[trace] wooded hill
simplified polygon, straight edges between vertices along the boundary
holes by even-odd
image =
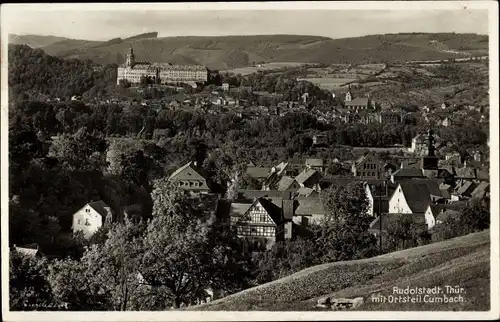
[[[394,63],[412,60],[431,60],[487,55],[488,51],[488,36],[472,34],[440,33],[417,33],[374,35],[353,38],[333,39],[325,37],[301,35],[268,35],[204,37],[190,36],[157,38],[154,32],[124,39],[116,38],[109,41],[95,41],[64,39],[57,41],[54,37],[45,39],[41,36],[9,36],[10,41],[19,44],[34,44],[37,38],[36,44],[48,54],[66,58],[92,59],[96,63],[106,64],[111,63],[123,63],[129,47],[133,46],[137,59],[143,61],[169,62],[174,64],[195,63],[205,65],[211,69],[224,69],[247,66],[263,62],[296,62],[329,64],[338,63],[347,63],[356,64],[385,62]]]

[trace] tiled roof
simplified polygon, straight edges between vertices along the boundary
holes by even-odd
[[[399,178],[403,177],[408,178],[421,178],[425,177],[420,169],[406,168],[401,168],[396,171],[392,173],[392,176]]]
[[[36,244],[28,244],[30,245],[16,246],[14,244],[14,249],[21,254],[32,257],[35,257],[37,254],[39,250],[38,249],[38,245]]]
[[[305,160],[305,165],[308,166],[308,165],[314,167],[322,167],[324,166],[324,162],[323,159],[311,158]]]
[[[359,97],[355,98],[350,101],[346,101],[345,104],[347,106],[367,106],[368,104],[368,98],[362,97]]]
[[[291,177],[287,176],[283,176],[278,183],[278,190],[281,191],[285,191],[291,188],[291,187],[295,181],[295,179]]]
[[[230,204],[229,215],[232,217],[240,217],[242,216],[249,210],[253,203],[232,203]]]
[[[250,177],[258,179],[262,179],[266,178],[269,174],[271,170],[271,168],[267,167],[262,167],[248,166],[246,172]]]
[[[305,187],[302,187],[297,190],[297,195],[300,196],[308,197],[317,192],[314,189]]]
[[[295,179],[299,184],[303,184],[309,181],[313,180],[317,178],[317,182],[311,182],[311,184],[319,183],[321,176],[318,171],[311,169],[307,169],[303,171],[299,174],[299,175],[295,177]]]
[[[476,185],[471,181],[466,181],[457,189],[457,193],[460,195],[468,195],[475,189]]]
[[[188,162],[188,163],[176,170],[169,178],[169,180],[206,180],[204,171],[198,167],[193,164],[193,162]]]
[[[270,216],[276,225],[279,225],[282,221],[282,208],[277,205],[270,200],[264,198],[260,198],[256,201],[258,201]]]
[[[267,197],[276,197],[284,199],[291,199],[291,193],[289,192],[273,190],[250,190],[240,189],[239,191],[238,189],[238,194],[239,198],[243,199],[252,200],[256,198]]]
[[[106,217],[108,213],[106,209],[107,208],[109,208],[109,206],[105,203],[102,201],[94,201],[96,202],[91,202],[87,204],[94,209],[97,212],[104,218]]]
[[[295,215],[303,215],[322,214],[326,214],[326,212],[320,199],[318,198],[313,198],[309,199],[301,199],[297,200],[297,204],[298,204],[297,208],[295,210]]]
[[[295,201],[293,200],[282,200],[282,206],[283,216],[285,220],[288,220],[293,218],[294,210],[294,205]]]
[[[425,183],[417,183],[412,180],[410,181],[401,182],[400,185],[406,201],[408,205],[413,213],[424,213],[426,210],[429,204],[433,204],[430,195],[430,191]]]
[[[490,189],[490,185],[488,182],[482,181],[474,190],[471,194],[472,197],[478,198],[482,199],[489,190]]]
[[[439,187],[439,183],[436,181],[431,179],[427,179],[413,178],[412,181],[413,181],[420,184],[425,184],[427,187],[430,193],[431,194],[435,196],[442,196],[442,193],[440,188]]]

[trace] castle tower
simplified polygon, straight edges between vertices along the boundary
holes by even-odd
[[[126,64],[127,67],[133,67],[133,66],[135,63],[135,55],[134,55],[132,46],[131,46],[127,55]]]

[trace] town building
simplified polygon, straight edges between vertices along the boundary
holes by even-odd
[[[167,63],[163,63],[139,62],[135,60],[135,56],[132,47],[130,47],[125,64],[117,68],[117,84],[120,84],[120,81],[124,79],[133,84],[140,83],[142,77],[150,77],[153,83],[173,83],[171,82],[202,83],[207,82],[208,78],[208,71],[206,67],[198,65],[175,65]]]
[[[385,175],[384,165],[382,161],[371,153],[369,153],[363,156],[362,156],[352,164],[351,170],[354,176],[363,179],[383,179]]]
[[[345,108],[349,110],[356,111],[363,110],[367,110],[371,108],[369,98],[365,97],[355,97],[350,93],[352,92],[347,92],[345,96],[344,105]]]
[[[182,189],[194,193],[199,193],[206,194],[210,192],[210,187],[208,181],[208,177],[204,170],[197,166],[196,162],[188,162],[188,163],[176,170],[169,178],[169,180]]]
[[[102,201],[96,201],[88,203],[75,213],[73,215],[72,225],[71,228],[74,234],[75,232],[82,231],[85,238],[89,238],[100,228],[107,223],[111,223],[113,219],[113,213],[111,209],[107,204]]]
[[[377,119],[379,123],[386,125],[397,125],[401,123],[403,118],[401,113],[395,112],[385,111],[387,112],[382,112],[378,114]]]
[[[233,202],[225,200],[220,203],[218,209],[218,216],[224,218],[229,218],[230,222],[230,229],[236,236],[244,241],[247,248],[252,250],[269,249],[278,241],[282,241],[292,238],[292,226],[293,206],[288,205],[294,201],[277,198],[269,198],[259,197],[250,202],[242,200],[241,202]]]

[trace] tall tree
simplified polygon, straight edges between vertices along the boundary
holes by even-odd
[[[327,213],[321,225],[320,235],[318,239],[318,243],[323,250],[325,261],[332,261],[347,260],[359,258],[368,257],[376,252],[375,246],[376,242],[374,238],[368,231],[369,226],[373,218],[368,215],[368,200],[364,186],[360,183],[352,183],[346,186],[334,185],[323,191],[321,197],[324,209]]]

